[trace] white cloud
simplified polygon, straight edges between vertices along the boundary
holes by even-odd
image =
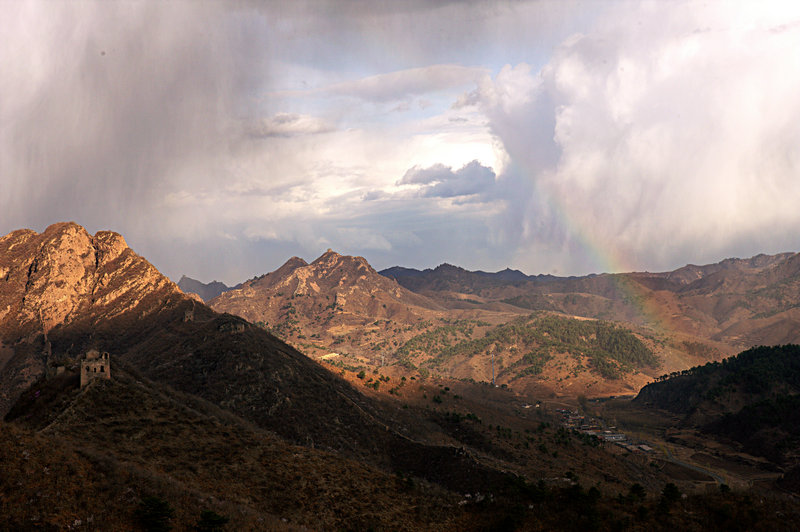
[[[415,166],[408,170],[398,182],[398,185],[421,185],[418,190],[422,196],[429,197],[451,198],[461,196],[484,195],[490,194],[495,186],[495,174],[493,170],[480,164],[476,159],[455,171],[450,167],[439,164],[426,168]]]
[[[615,258],[598,267],[665,268],[685,262],[719,259],[720,254],[761,252],[795,248],[800,237],[800,212],[794,202],[800,195],[800,55],[800,27],[784,23],[794,20],[786,13],[755,10],[747,5],[714,4],[709,10],[690,4],[620,5],[601,18],[591,30],[567,39],[539,73],[525,64],[506,68],[479,89],[481,103],[513,163],[508,173],[531,181],[541,198],[524,207],[524,218],[516,222],[520,255],[530,257],[546,247],[553,253],[576,244],[570,238],[583,239],[584,256],[599,252]],[[540,233],[526,238],[526,230],[539,226],[564,228],[549,235],[558,239],[543,245]]]

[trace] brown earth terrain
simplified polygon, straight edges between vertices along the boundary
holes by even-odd
[[[680,314],[674,296],[666,290],[654,291],[646,287],[687,283],[692,276],[680,271],[671,276],[648,274],[638,283],[634,276],[595,276],[563,279],[543,275],[532,279],[519,272],[471,272],[447,265],[423,272],[396,268],[379,274],[361,257],[342,256],[330,250],[310,264],[295,256],[277,270],[244,283],[238,288],[228,291],[208,302],[216,311],[233,313],[267,329],[316,360],[354,373],[391,366],[408,376],[434,374],[450,378],[492,382],[492,354],[496,354],[494,381],[517,389],[574,397],[581,394],[592,396],[631,394],[658,376],[735,353],[735,346],[711,337],[707,330],[693,325],[680,327],[643,311],[644,301],[657,301],[662,315]],[[468,349],[466,355],[453,354],[459,347],[493,335],[505,325],[529,315],[532,311],[574,320],[603,319],[628,330],[655,354],[657,364],[629,366],[611,377],[609,372],[598,371],[584,346],[552,346],[540,367],[529,368],[530,357],[524,358],[531,348],[542,348],[543,342],[513,341],[499,349],[497,343],[489,342],[480,349]],[[446,361],[438,355],[447,351]]]

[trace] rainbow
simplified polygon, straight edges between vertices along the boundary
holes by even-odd
[[[671,318],[665,308],[657,303],[648,289],[622,274],[636,272],[632,262],[618,248],[602,238],[589,222],[584,220],[584,216],[576,212],[560,196],[543,191],[534,180],[536,192],[541,192],[540,197],[547,198],[547,204],[558,221],[591,259],[600,266],[602,273],[610,274],[618,290],[630,300],[640,315],[644,323],[659,333],[666,335],[677,332],[670,326]]]

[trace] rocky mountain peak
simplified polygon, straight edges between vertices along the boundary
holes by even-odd
[[[314,261],[310,265],[316,275],[326,277],[330,275],[340,275],[345,272],[349,272],[354,273],[358,272],[363,275],[368,273],[377,275],[377,272],[372,268],[364,257],[358,256],[341,255],[329,249],[322,255]]]
[[[145,260],[131,251],[121,234],[109,231],[99,231],[93,236],[77,223],[66,222],[51,225],[40,234],[30,230],[13,231],[0,239],[0,332],[0,336],[29,334],[35,331],[47,331],[58,325],[82,315],[116,313],[136,305],[147,293],[157,290],[177,291],[176,287]]]
[[[448,263],[443,263],[435,268],[433,271],[439,273],[457,273],[468,272],[465,269]]]
[[[109,262],[115,260],[125,251],[129,248],[124,238],[118,233],[110,231],[99,231],[94,235],[93,243],[103,262]]]
[[[273,273],[277,276],[287,275],[295,270],[309,265],[304,259],[294,256],[288,260],[279,268]]]
[[[342,259],[342,255],[339,254],[331,249],[328,250],[310,264],[315,265],[325,265],[334,264]]]

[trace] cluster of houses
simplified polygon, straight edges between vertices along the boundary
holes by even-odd
[[[601,420],[594,418],[586,418],[577,411],[565,409],[556,409],[561,416],[561,424],[566,428],[572,429],[587,435],[595,437],[605,442],[612,443],[630,452],[642,452],[649,453],[655,451],[651,446],[641,442],[634,442],[628,439],[626,434],[615,431],[616,427],[608,427],[612,430],[606,429]]]

